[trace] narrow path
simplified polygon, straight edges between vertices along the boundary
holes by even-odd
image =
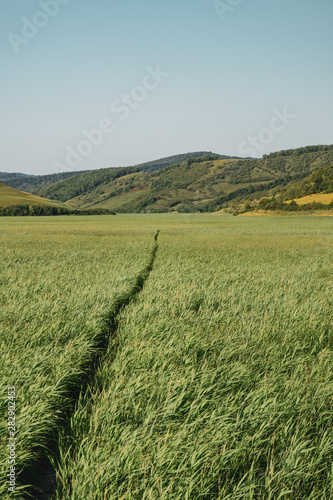
[[[88,385],[93,386],[93,383],[97,369],[102,364],[104,356],[109,346],[111,339],[115,338],[118,326],[119,318],[120,314],[142,290],[152,270],[158,248],[158,236],[160,231],[158,230],[154,237],[155,243],[150,255],[150,259],[147,265],[138,275],[129,291],[116,298],[111,309],[105,319],[105,324],[96,340],[96,346],[98,349],[98,354],[86,367],[86,376],[75,393],[69,387],[69,392],[72,398],[72,408],[64,416],[64,423],[63,427],[64,429],[74,410],[76,401],[78,400],[79,395],[87,389]],[[56,487],[56,471],[45,454],[41,449],[40,461],[31,468],[23,472],[22,475],[25,484],[32,484],[33,488],[30,492],[35,500],[51,500],[54,494]],[[56,447],[57,439],[58,436],[52,436],[50,446],[53,442],[53,456],[57,460],[59,451]]]

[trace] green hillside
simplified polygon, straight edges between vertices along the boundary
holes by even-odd
[[[272,190],[270,197],[263,197],[259,200],[249,203],[242,207],[236,207],[242,211],[249,212],[258,209],[265,211],[297,211],[310,212],[324,210],[333,210],[333,163],[331,165],[317,169],[307,177],[300,181],[292,182],[281,188]]]
[[[16,190],[11,187],[6,185],[0,181],[0,207],[3,208],[12,206],[17,205],[42,206],[56,206],[54,207],[64,206],[64,204],[59,202],[53,201],[37,196],[33,194],[20,191]]]
[[[101,186],[107,185],[120,177],[139,171],[136,167],[127,167],[125,168],[112,168],[100,169],[89,172],[46,186],[36,191],[35,194],[64,202],[83,194],[89,193],[97,189],[97,195],[103,195],[103,190]]]
[[[222,159],[217,155],[208,155],[198,158],[189,159],[154,172],[141,172],[135,167],[124,169],[103,169],[87,173],[38,190],[37,194],[54,199],[68,202],[79,208],[104,208],[120,212],[159,212],[178,211],[183,212],[208,211],[217,211],[232,204],[237,204],[245,200],[258,199],[268,195],[273,188],[280,190],[292,182],[302,180],[314,171],[333,162],[333,146],[314,146],[273,153],[260,159]]]
[[[113,211],[102,208],[92,209],[83,209],[74,207],[68,204],[43,198],[30,193],[26,193],[21,191],[16,190],[6,185],[0,181],[0,216],[38,216],[71,215],[116,215]]]
[[[321,168],[317,170],[303,180],[299,182],[293,183],[287,186],[281,192],[281,194],[285,200],[299,198],[310,195],[320,193],[329,193],[333,192],[333,164],[328,166]]]

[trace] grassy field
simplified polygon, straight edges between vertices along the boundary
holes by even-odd
[[[331,218],[293,217],[238,218],[219,215],[153,215],[89,218],[62,218],[41,220],[19,219],[2,221],[1,237],[4,255],[1,278],[3,284],[1,302],[2,386],[17,385],[19,464],[32,461],[34,444],[48,443],[48,453],[57,468],[57,486],[53,500],[110,499],[257,499],[327,499],[333,496],[333,441],[332,437],[333,347],[332,326],[333,312],[333,235]],[[161,229],[155,263],[142,291],[121,312],[107,350],[60,431],[52,449],[45,436],[59,422],[57,412],[68,405],[68,393],[60,391],[82,377],[82,371],[94,347],[99,332],[116,296],[131,288],[131,281],[148,263],[156,229]]]
[[[0,459],[1,467],[0,498],[6,498],[7,489],[4,478],[8,471],[6,446],[8,435],[6,430],[7,386],[16,386],[16,413],[17,431],[16,464],[17,470],[28,469],[24,477],[17,476],[18,481],[26,482],[33,479],[34,465],[50,448],[54,448],[54,432],[64,420],[82,383],[98,353],[105,332],[105,320],[114,306],[116,299],[131,288],[136,277],[147,264],[153,243],[153,231],[148,227],[144,230],[135,228],[134,221],[120,221],[110,217],[10,218],[0,220],[1,288],[0,296],[1,394],[1,434]]]

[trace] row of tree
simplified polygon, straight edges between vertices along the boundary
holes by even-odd
[[[262,210],[281,211],[285,211],[289,212],[294,211],[303,211],[326,210],[333,210],[333,202],[328,205],[325,205],[321,203],[316,202],[312,202],[308,204],[298,205],[294,200],[289,203],[284,203],[274,197],[269,198],[263,198],[259,201],[258,208]],[[255,209],[252,207],[247,210]]]
[[[263,155],[263,159],[268,159],[286,156],[297,156],[310,153],[319,152],[333,151],[333,145],[318,145],[316,146],[309,146],[303,147],[287,150],[283,150],[278,152],[274,152],[267,155]]]
[[[63,207],[52,206],[48,206],[28,205],[22,204],[20,205],[14,205],[2,208],[0,208],[0,216],[48,216],[71,215],[116,215],[113,211],[105,209],[91,209],[83,210],[71,209]]]

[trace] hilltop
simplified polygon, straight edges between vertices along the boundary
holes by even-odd
[[[254,200],[268,195],[272,189],[281,189],[293,182],[302,180],[314,171],[333,162],[333,146],[311,146],[303,148],[282,151],[266,155],[261,159],[221,159],[220,155],[207,155],[186,160],[153,172],[142,172],[136,166],[123,169],[102,169],[77,176],[43,188],[37,191],[36,194],[64,202],[68,202],[79,208],[105,208],[120,212],[166,212],[171,211],[190,212],[201,211],[205,212],[216,211],[231,205],[236,205],[245,200]]]

